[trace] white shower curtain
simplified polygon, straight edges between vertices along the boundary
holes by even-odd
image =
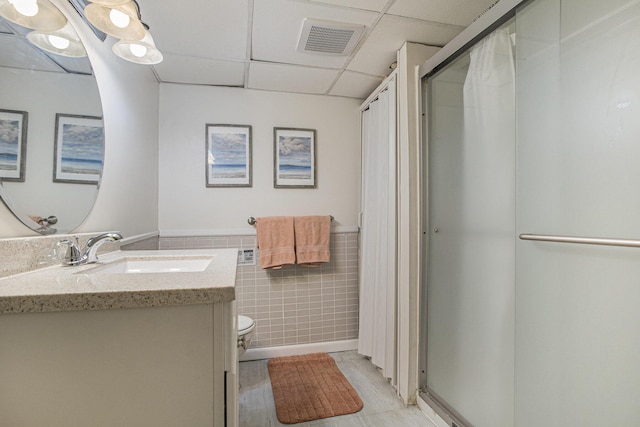
[[[396,205],[396,165],[395,82],[392,80],[387,88],[369,106],[362,114],[363,166],[360,290],[359,353],[371,357],[372,362],[382,370],[383,376],[391,379],[392,385],[396,383]]]

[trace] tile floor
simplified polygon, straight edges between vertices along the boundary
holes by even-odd
[[[331,353],[342,372],[356,390],[364,403],[363,409],[358,413],[297,424],[292,426],[373,427],[435,427],[416,406],[405,407],[392,387],[379,373],[374,365],[367,359],[353,351]],[[285,426],[277,420],[266,360],[240,362],[240,427]]]

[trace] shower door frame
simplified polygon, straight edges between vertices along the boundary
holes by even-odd
[[[429,187],[428,171],[429,159],[429,146],[428,119],[429,115],[427,90],[428,79],[486,36],[507,21],[515,16],[516,8],[526,2],[536,0],[501,0],[479,17],[468,27],[423,64],[419,70],[419,77],[421,81],[420,101],[422,122],[421,126],[423,147],[422,172],[423,189],[422,194],[422,240],[421,245],[423,255],[420,274],[419,349],[419,391],[419,398],[429,405],[447,424],[453,427],[472,427],[472,424],[432,390],[427,387],[427,328],[426,324],[427,302],[427,262],[429,255],[429,199],[427,195]]]

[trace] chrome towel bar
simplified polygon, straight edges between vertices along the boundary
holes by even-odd
[[[254,217],[249,217],[247,221],[249,225],[255,225],[257,222],[256,218]],[[331,214],[330,216],[331,222],[332,220],[333,222],[334,218]]]
[[[541,241],[548,242],[582,244],[629,247],[640,247],[640,240],[605,238],[579,237],[567,236],[548,235],[523,233],[518,236],[522,240]]]

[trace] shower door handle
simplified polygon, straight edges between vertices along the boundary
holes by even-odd
[[[524,233],[519,235],[520,240],[525,240],[549,242],[578,244],[601,245],[610,246],[633,247],[640,247],[640,240],[608,238],[579,237],[571,236],[547,235]]]

